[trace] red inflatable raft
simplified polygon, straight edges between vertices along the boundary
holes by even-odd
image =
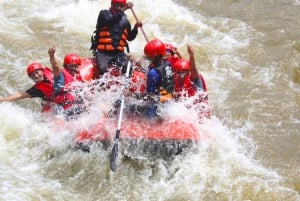
[[[98,69],[97,64],[94,58],[83,58],[81,61],[81,65],[80,65],[78,70],[79,70],[81,76],[84,81],[88,82],[92,80],[100,78],[99,77],[99,67]]]
[[[151,120],[133,116],[123,118],[120,133],[120,139],[123,145],[123,147],[127,155],[136,156],[140,154],[145,155],[145,153],[161,157],[168,157],[171,155],[175,155],[180,153],[186,149],[199,142],[200,139],[199,132],[196,128],[193,123],[179,119],[175,120]],[[76,143],[81,150],[89,151],[90,145],[96,143],[102,143],[106,148],[112,143],[115,138],[117,126],[117,117],[111,118],[102,118],[99,122],[87,129],[80,130],[76,135]],[[99,72],[94,59],[87,58],[89,59],[83,59],[79,70],[82,77],[86,82],[98,78]],[[203,83],[204,91],[208,90],[203,76],[201,75],[201,79]],[[132,81],[136,83],[136,80]]]
[[[200,138],[199,133],[193,124],[180,120],[165,121],[163,120],[150,121],[142,118],[134,118],[130,117],[129,119],[124,118],[121,128],[120,137],[124,149],[127,154],[133,156],[149,154],[162,157],[179,154],[184,150],[191,147],[194,144],[199,142]],[[100,142],[107,146],[114,140],[117,126],[117,118],[110,119],[104,118],[90,128],[79,131],[76,137],[76,142],[81,149],[88,150],[90,145],[96,142]]]

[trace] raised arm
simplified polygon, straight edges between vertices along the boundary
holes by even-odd
[[[189,59],[191,70],[191,77],[194,79],[198,79],[199,74],[197,69],[196,66],[194,55],[194,51],[192,47],[189,45],[187,45],[188,55],[189,53]]]
[[[56,49],[54,45],[53,47],[49,48],[48,51],[49,56],[51,65],[52,67],[53,73],[55,77],[59,77],[61,70],[59,67],[55,57],[55,53]]]

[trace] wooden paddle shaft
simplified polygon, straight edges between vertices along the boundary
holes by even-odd
[[[140,27],[141,30],[146,41],[148,42],[149,41],[148,38],[145,33],[143,27]],[[134,8],[130,8],[134,17],[135,18],[138,23],[139,21],[135,12],[133,9]]]

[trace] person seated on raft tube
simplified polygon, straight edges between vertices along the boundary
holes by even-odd
[[[150,118],[154,117],[159,116],[159,110],[158,106],[163,103],[165,103],[173,98],[174,89],[174,85],[173,70],[170,64],[164,57],[166,52],[165,44],[161,40],[157,39],[153,39],[146,44],[144,48],[144,52],[147,59],[150,61],[149,68],[147,75],[146,93],[142,94],[130,93],[129,90],[124,90],[123,93],[126,97],[130,95],[137,98],[143,98],[147,103],[143,108],[139,108],[139,112],[142,112],[146,116]]]
[[[72,83],[76,81],[79,82],[83,82],[78,69],[81,64],[81,58],[76,54],[71,53],[66,55],[64,58],[64,62],[63,64],[64,68],[60,68],[55,57],[56,48],[54,46],[50,48],[49,47],[48,52],[49,56],[51,65],[53,70],[54,80],[54,88],[53,97],[59,97],[63,100],[64,104],[63,106],[65,115],[69,119],[73,119],[84,111],[83,105],[83,101],[81,97],[76,97],[72,94],[72,90],[70,87]]]
[[[98,16],[97,22],[96,29],[93,33],[91,39],[92,44],[90,49],[92,50],[100,71],[101,76],[106,72],[108,67],[108,63],[112,58],[117,57],[123,58],[121,56],[125,55],[124,50],[126,48],[129,54],[129,47],[127,41],[131,41],[135,39],[138,33],[138,27],[142,26],[141,22],[136,23],[133,29],[131,29],[131,25],[127,18],[126,14],[124,13],[127,9],[131,9],[133,7],[133,3],[130,2],[126,3],[126,0],[111,0],[111,6],[109,10],[101,10]]]
[[[207,90],[205,82],[203,79],[202,75],[199,73],[198,72],[196,67],[193,48],[189,45],[187,45],[187,49],[189,54],[189,61],[191,68],[189,68],[191,72],[192,80],[198,88],[199,89],[201,89],[206,92]],[[176,62],[182,59],[182,57],[180,53],[177,49],[176,47],[169,43],[166,43],[166,54],[165,56],[166,58],[172,66],[173,68]]]
[[[206,84],[201,74],[197,70],[194,56],[194,52],[193,48],[189,45],[187,45],[189,56],[190,56],[189,61],[185,59],[181,59],[176,62],[175,63],[173,67],[174,74],[175,92],[175,99],[179,99],[182,97],[192,97],[193,99],[193,104],[195,105],[203,103],[205,103],[205,105],[201,106],[204,108],[198,108],[200,109],[204,112],[204,116],[209,118],[210,116],[210,110],[207,106],[207,92],[206,94],[207,89]]]
[[[52,71],[48,68],[47,67],[43,67],[41,63],[36,62],[30,63],[27,68],[27,74],[35,83],[32,87],[24,92],[13,94],[9,96],[0,98],[0,102],[7,101],[14,101],[27,98],[33,98],[38,97],[42,99],[42,111],[43,113],[46,109],[48,105],[55,104],[55,100],[53,98],[53,91],[54,87],[53,82],[53,75]]]
[[[202,79],[201,76],[196,67],[194,52],[193,48],[189,45],[187,45],[187,49],[189,54],[189,61],[185,59],[179,59],[174,63],[173,68],[174,73],[175,89],[176,96],[181,96],[183,92],[184,92],[188,93],[183,95],[185,96],[194,96],[198,90],[205,92],[207,91],[205,84]]]
[[[58,63],[55,56],[56,48],[55,46],[54,46],[50,48],[49,47],[48,52],[54,75],[54,76],[58,76],[63,75],[63,74],[66,70],[68,74],[71,75],[72,79],[72,81],[76,81],[83,82],[83,80],[79,72],[79,67],[81,64],[81,59],[79,55],[72,53],[65,55],[63,65],[64,69],[61,69],[58,65]]]

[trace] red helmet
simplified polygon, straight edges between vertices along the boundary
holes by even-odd
[[[27,73],[29,77],[34,71],[39,70],[44,70],[44,68],[41,63],[35,62],[30,64],[29,64],[27,68]]]
[[[173,69],[175,72],[179,72],[187,70],[190,70],[190,64],[188,60],[182,59],[177,61],[176,61],[173,67]]]
[[[151,57],[164,56],[166,52],[166,48],[164,43],[161,41],[157,39],[155,39],[150,41],[145,45],[144,50],[144,52],[146,56]]]
[[[76,54],[74,54],[70,53],[72,54],[68,54],[64,57],[64,61],[63,65],[64,67],[69,64],[74,65],[81,65],[81,58]]]
[[[111,0],[111,4],[116,3],[122,3],[126,4],[126,0]]]

